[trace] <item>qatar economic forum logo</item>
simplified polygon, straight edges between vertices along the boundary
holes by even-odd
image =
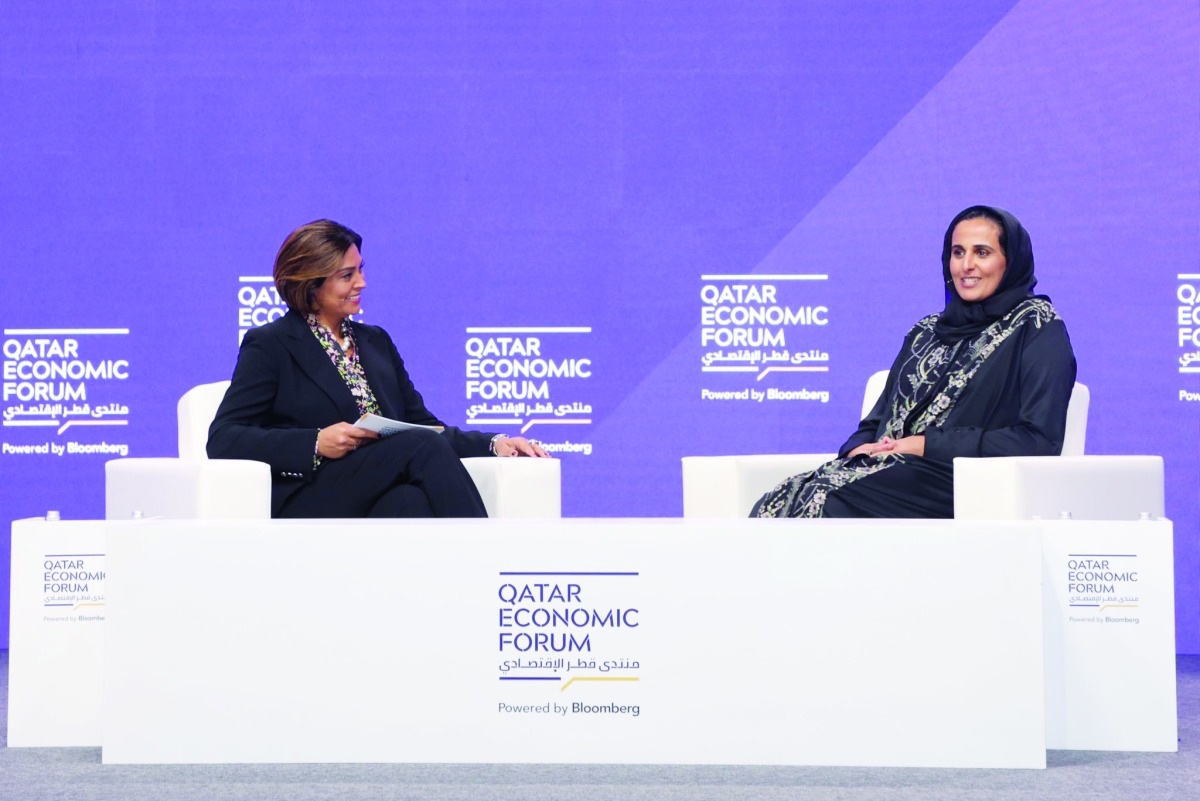
[[[240,276],[238,280],[237,299],[238,320],[237,339],[239,345],[247,331],[278,319],[286,314],[287,307],[274,285],[272,276]]]
[[[500,326],[502,327],[467,327],[465,374],[466,421],[473,426],[496,426],[508,431],[539,438],[546,451],[560,455],[566,453],[590,456],[594,450],[589,432],[593,419],[593,405],[589,396],[593,366],[591,354],[592,330],[591,326]]]
[[[1181,379],[1186,384],[1180,387],[1178,396],[1180,401],[1200,404],[1200,389],[1194,376],[1200,375],[1200,273],[1177,274],[1178,285],[1176,298],[1177,302],[1178,346],[1180,350],[1178,358],[1178,373],[1192,376],[1191,380]]]
[[[640,717],[641,708],[635,688],[641,679],[640,633],[641,611],[637,598],[638,571],[500,571],[498,585],[498,678],[505,691],[496,708],[501,715],[542,715],[558,718],[581,715]]]
[[[0,447],[0,453],[8,456],[97,454],[127,456],[129,452],[126,436],[130,412],[121,390],[131,373],[126,351],[129,328],[60,329],[4,329],[2,399],[4,440]]]
[[[828,295],[826,274],[702,274],[700,295],[701,341],[700,369],[704,376],[699,398],[706,402],[829,402],[828,378],[831,355],[820,346],[829,346],[830,309],[823,301]]]

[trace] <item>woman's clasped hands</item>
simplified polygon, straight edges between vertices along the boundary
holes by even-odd
[[[856,447],[847,454],[847,458],[859,455],[872,456],[882,458],[889,454],[909,454],[919,456],[924,456],[925,437],[921,435],[915,435],[896,439],[886,436],[876,442],[864,444]]]

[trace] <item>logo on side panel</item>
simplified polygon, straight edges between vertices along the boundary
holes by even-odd
[[[1066,564],[1069,614],[1069,622],[1079,624],[1137,625],[1141,623],[1140,612],[1139,572],[1136,554],[1107,554],[1077,553],[1068,555]]]
[[[41,571],[43,621],[49,623],[88,623],[104,621],[106,567],[104,554],[92,553],[51,553],[44,555]]]

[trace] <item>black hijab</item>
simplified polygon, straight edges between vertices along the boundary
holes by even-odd
[[[945,280],[947,303],[935,326],[934,333],[941,342],[953,343],[973,336],[1006,314],[1022,301],[1031,296],[1037,280],[1034,274],[1034,260],[1030,236],[1015,217],[1003,209],[985,206],[972,206],[960,212],[951,222],[945,233],[942,254],[943,276]],[[989,219],[1001,226],[1000,243],[1006,259],[1005,271],[997,290],[990,296],[978,302],[964,302],[956,292],[950,270],[950,256],[954,229],[962,220],[980,217]]]

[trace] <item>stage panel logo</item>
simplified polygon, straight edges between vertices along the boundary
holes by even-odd
[[[496,703],[500,715],[530,715],[560,718],[583,716],[595,719],[617,716],[639,718],[642,710],[637,686],[642,678],[642,659],[639,649],[642,622],[638,571],[500,571],[496,596],[498,601],[498,678],[505,694]]]
[[[41,588],[41,604],[43,608],[43,623],[53,623],[85,624],[104,622],[106,568],[104,553],[46,553],[39,569],[39,584]]]
[[[1068,622],[1075,624],[1115,625],[1139,625],[1141,621],[1138,558],[1136,554],[1074,553],[1068,555],[1065,565],[1068,595]]]

